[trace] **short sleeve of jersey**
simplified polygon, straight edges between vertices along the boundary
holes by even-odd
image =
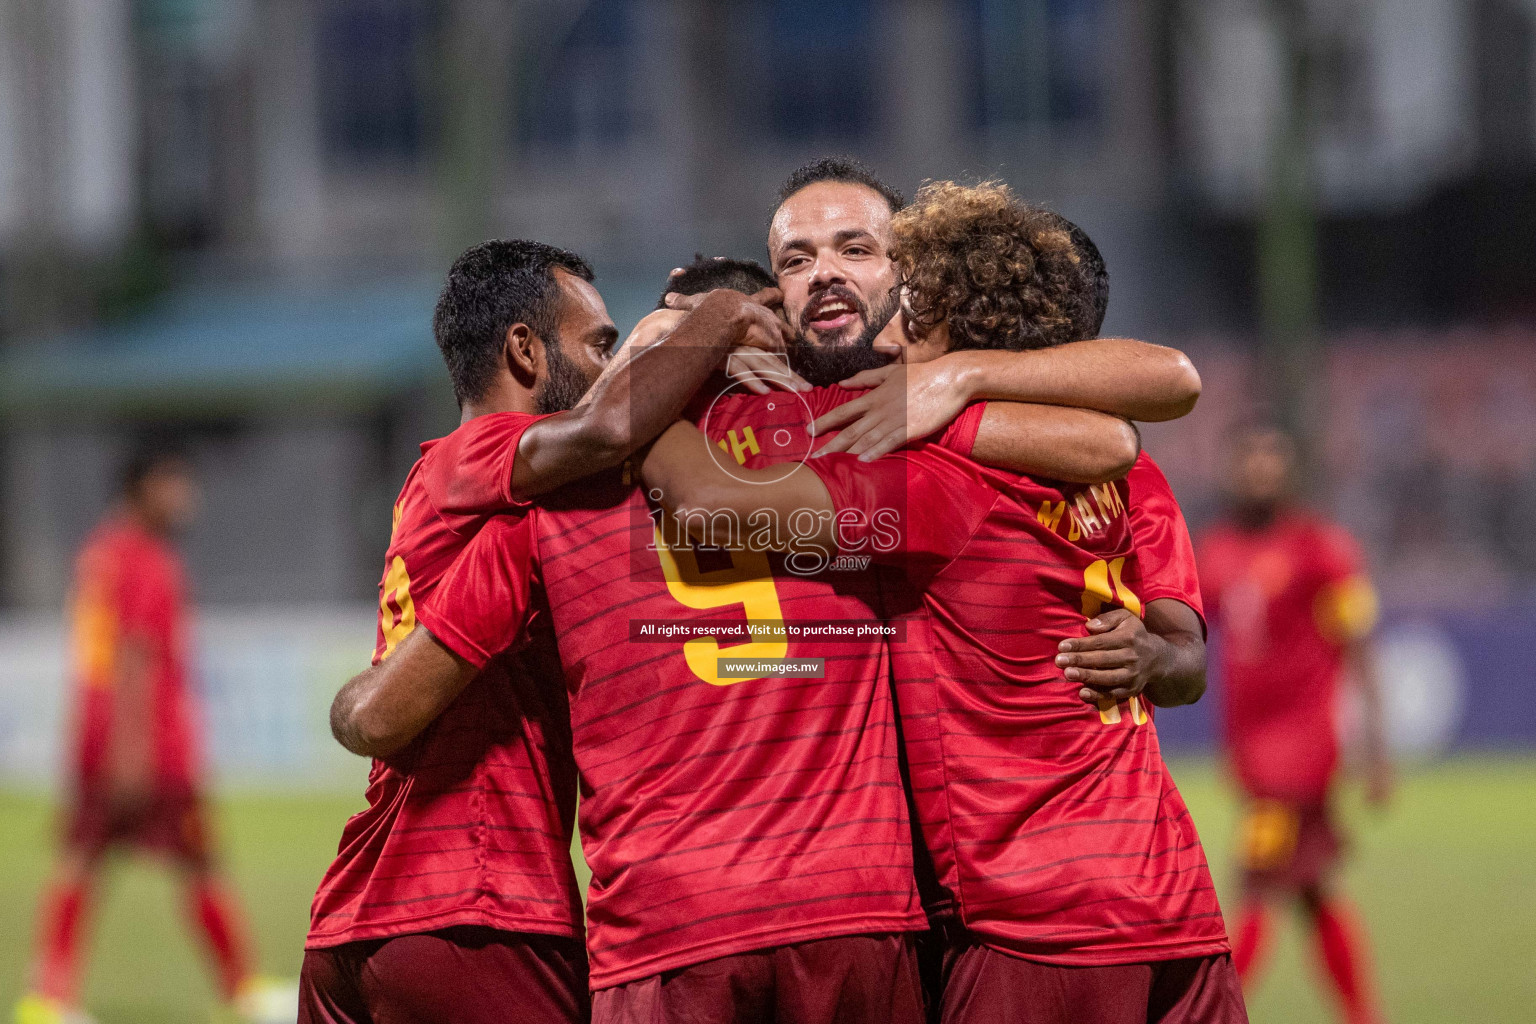
[[[832,499],[839,550],[849,553],[868,553],[887,560],[947,563],[960,554],[1000,494],[988,485],[977,467],[944,448],[927,444],[896,452],[868,463],[843,452],[810,460],[805,464],[818,474]]]
[[[968,457],[972,454],[986,408],[986,402],[976,402],[968,405],[961,413],[938,437],[937,443],[957,453]]]
[[[477,667],[482,667],[496,655],[519,644],[531,611],[531,594],[534,563],[531,515],[509,514],[492,518],[460,555],[429,598],[417,610],[418,619],[440,642]]]
[[[1165,476],[1153,460],[1143,451],[1125,480],[1129,491],[1128,513],[1139,573],[1142,601],[1165,598],[1181,601],[1200,615],[1203,626],[1205,616],[1194,548],[1184,516]]]
[[[512,475],[518,447],[523,433],[534,423],[545,417],[513,412],[500,412],[475,417],[438,442],[424,461],[422,482],[430,502],[440,513],[452,517],[489,515],[512,508],[526,507],[526,503],[514,500],[511,490]]]
[[[1318,594],[1315,612],[1318,627],[1322,634],[1335,642],[1344,643],[1364,638],[1375,628],[1379,615],[1379,600],[1365,570],[1364,558],[1356,542],[1342,529],[1329,525],[1322,528],[1316,553],[1321,562],[1322,586]]]

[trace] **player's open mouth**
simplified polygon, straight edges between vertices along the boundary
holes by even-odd
[[[815,307],[807,321],[810,328],[823,332],[836,330],[854,322],[860,316],[857,307],[851,302],[843,298],[828,296]]]

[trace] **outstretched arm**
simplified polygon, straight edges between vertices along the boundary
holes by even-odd
[[[1192,409],[1202,389],[1199,376],[1189,358],[1178,350],[1127,339],[1095,339],[1046,349],[1025,351],[971,350],[952,352],[927,362],[893,365],[861,373],[843,383],[843,387],[872,390],[817,419],[817,432],[843,428],[831,449],[873,458],[940,429],[953,420],[968,403],[979,400],[1022,402],[1094,410],[1131,420],[1158,421],[1182,417]]]
[[[512,471],[511,491],[515,498],[526,499],[622,462],[674,421],[697,390],[731,350],[743,346],[781,353],[791,336],[789,327],[764,305],[778,300],[777,289],[766,289],[753,297],[725,288],[710,292],[665,336],[648,344],[635,337],[623,347],[576,409],[538,421],[522,433]],[[675,316],[674,311],[660,311],[652,316]]]
[[[424,627],[418,625],[396,648],[389,657],[349,680],[336,695],[329,716],[334,738],[349,751],[362,756],[382,758],[401,750],[460,694],[479,669],[443,645]]]

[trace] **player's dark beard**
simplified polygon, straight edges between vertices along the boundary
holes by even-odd
[[[563,353],[560,343],[557,339],[545,343],[547,377],[535,395],[536,413],[543,415],[571,409],[580,401],[592,384]]]
[[[859,308],[864,329],[852,342],[814,341],[804,327],[804,314],[801,329],[788,349],[791,368],[813,386],[830,386],[866,370],[881,367],[890,362],[890,357],[873,349],[873,341],[897,311],[899,303],[894,291],[867,307],[848,293],[843,298]]]

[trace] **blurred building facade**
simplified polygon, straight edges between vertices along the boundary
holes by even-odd
[[[760,256],[769,202],[785,171],[815,154],[852,151],[908,190],[929,177],[997,175],[1085,224],[1109,258],[1115,286],[1108,329],[1177,344],[1203,337],[1242,360],[1256,327],[1253,249],[1284,59],[1274,12],[1293,0],[520,0],[6,0],[0,25],[0,286],[5,367],[3,597],[13,605],[47,606],[60,599],[70,550],[103,504],[127,436],[144,424],[188,425],[209,474],[210,515],[191,545],[201,593],[218,602],[346,599],[372,590],[392,497],[418,440],[453,423],[426,327],[434,281],[462,244],[491,235],[539,236],[590,255],[622,329],[650,303],[666,270],[698,250]],[[1310,4],[1306,22],[1324,328],[1486,326],[1535,318],[1536,274],[1523,248],[1536,229],[1536,4],[1526,0],[1350,0]],[[367,344],[320,371],[307,358],[358,319],[378,323],[380,290],[414,297],[385,353],[394,371],[378,375]],[[1164,453],[1196,509],[1211,504],[1215,478]],[[102,388],[85,387],[62,363],[113,375]],[[1527,490],[1536,474],[1528,460],[1508,473]],[[271,347],[264,358],[225,358],[238,346]],[[303,386],[317,372],[335,388]],[[220,309],[222,323],[188,311]]]

